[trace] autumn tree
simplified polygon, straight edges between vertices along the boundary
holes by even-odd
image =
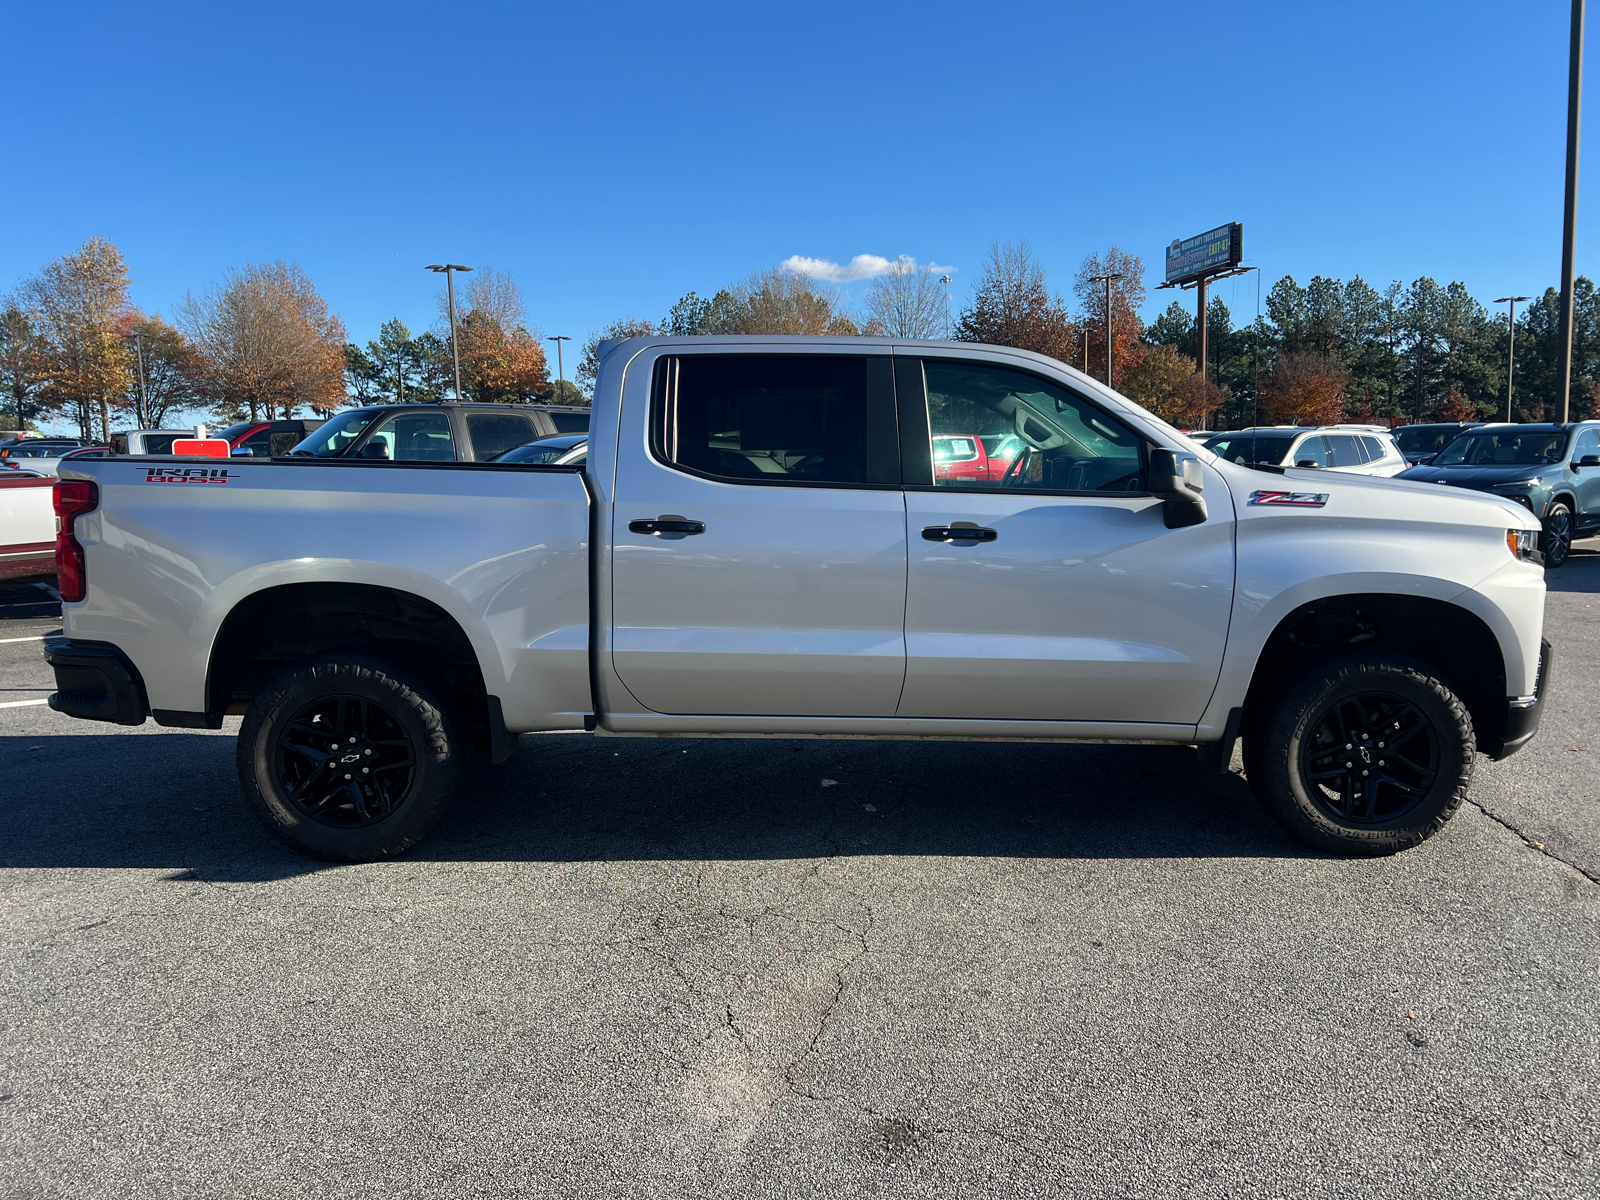
[[[1033,256],[1026,241],[1003,244],[994,242],[970,304],[961,312],[953,334],[959,340],[1015,347],[1044,354],[1064,362],[1072,361],[1079,333],[1062,299],[1049,293],[1043,268]]]
[[[198,296],[189,294],[180,310],[179,323],[195,354],[195,378],[221,420],[260,419],[278,414],[290,418],[301,404],[325,415],[345,401],[345,329],[299,266],[281,262],[247,266]]]
[[[478,402],[520,402],[538,398],[549,391],[548,362],[537,330],[528,328],[523,299],[513,277],[490,266],[478,267],[462,287],[458,304],[456,335],[458,343],[462,388],[466,397]],[[441,324],[439,337],[448,358],[450,332],[446,292],[442,288],[439,297]]]
[[[602,330],[590,333],[584,343],[580,360],[576,368],[578,394],[581,398],[580,403],[587,404],[594,388],[598,371],[600,342],[607,340],[657,336],[663,331],[651,320],[626,317],[613,322]],[[563,400],[553,400],[554,403],[568,403]]]
[[[0,390],[4,397],[3,404],[10,409],[10,422],[18,432],[28,431],[38,419],[51,410],[41,394],[47,381],[45,347],[28,311],[13,300],[8,300],[0,310]]]
[[[1123,394],[1134,400],[1168,423],[1182,429],[1198,429],[1207,427],[1209,417],[1221,407],[1227,397],[1225,391],[1215,383],[1201,378],[1195,369],[1195,360],[1181,353],[1169,343],[1148,347],[1120,382]]]
[[[109,437],[111,404],[126,395],[132,355],[120,335],[119,324],[131,308],[128,299],[129,280],[126,263],[119,250],[108,240],[96,237],[85,242],[78,250],[52,262],[23,289],[43,346],[46,402],[74,417],[84,438]]]
[[[950,321],[944,290],[928,268],[907,259],[900,259],[890,264],[886,272],[873,281],[866,294],[865,305],[869,318],[870,332],[883,336],[916,339],[934,339],[948,336]]]
[[[1344,390],[1349,378],[1347,369],[1330,357],[1314,350],[1300,350],[1280,354],[1261,382],[1261,409],[1269,424],[1318,425],[1339,423],[1344,417]]]
[[[718,292],[712,301],[701,332],[721,334],[812,335],[854,336],[859,328],[844,310],[839,293],[803,274],[774,267],[752,273],[746,280]]]
[[[1084,259],[1074,282],[1074,292],[1079,301],[1083,342],[1079,347],[1077,365],[1096,378],[1105,379],[1107,348],[1107,287],[1102,275],[1120,276],[1110,282],[1110,325],[1115,375],[1112,386],[1120,386],[1125,373],[1134,368],[1143,355],[1143,323],[1138,313],[1146,294],[1142,259],[1112,246],[1104,254],[1092,253]]]
[[[198,388],[199,364],[182,332],[157,315],[148,316],[133,312],[123,328],[124,341],[133,346],[135,361],[124,405],[131,414],[136,428],[162,428],[170,414],[197,406],[202,400]]]

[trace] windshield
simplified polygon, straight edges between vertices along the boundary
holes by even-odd
[[[1419,425],[1406,427],[1394,431],[1394,439],[1402,453],[1410,455],[1424,455],[1438,453],[1462,428],[1456,425]]]
[[[1207,449],[1230,462],[1248,465],[1263,463],[1271,465],[1281,465],[1294,439],[1294,435],[1260,435],[1236,434],[1211,439],[1205,444]]]
[[[556,462],[572,451],[575,446],[582,445],[586,438],[568,435],[534,441],[508,450],[488,461],[509,464],[536,465]]]
[[[289,451],[290,455],[303,455],[323,457],[338,456],[348,449],[374,421],[383,415],[383,408],[351,410],[333,417]]]
[[[1512,430],[1503,432],[1476,432],[1463,434],[1450,443],[1434,461],[1433,466],[1479,466],[1546,465],[1564,460],[1564,448],[1568,438],[1567,431],[1544,431]]]

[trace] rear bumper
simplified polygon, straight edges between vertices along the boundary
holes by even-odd
[[[1553,648],[1547,639],[1541,639],[1539,663],[1533,696],[1514,698],[1508,701],[1503,735],[1499,747],[1490,754],[1497,761],[1508,757],[1523,748],[1537,733],[1542,720],[1543,704],[1547,695],[1553,662]]]
[[[103,642],[72,640],[60,634],[45,638],[45,657],[54,669],[58,690],[48,698],[49,707],[63,714],[83,719],[111,722],[128,726],[143,725],[149,711],[144,685],[137,669],[115,645]]]

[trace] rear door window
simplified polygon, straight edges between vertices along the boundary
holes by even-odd
[[[653,434],[659,458],[696,474],[743,483],[837,485],[898,482],[898,458],[891,365],[887,357],[812,355],[745,355],[737,356],[693,356],[664,360],[658,370]]]
[[[525,413],[492,413],[474,412],[467,415],[467,427],[473,446],[475,459],[480,462],[487,461],[506,451],[537,439],[539,434],[530,415]]]
[[[1387,450],[1384,444],[1376,437],[1361,435],[1360,441],[1367,454],[1369,462],[1380,462],[1387,456]]]
[[[1329,434],[1323,436],[1328,449],[1330,466],[1345,468],[1365,465],[1366,457],[1356,436],[1348,434]]]

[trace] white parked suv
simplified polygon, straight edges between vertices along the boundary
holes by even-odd
[[[1408,464],[1389,431],[1380,425],[1342,424],[1318,427],[1270,426],[1216,434],[1205,441],[1208,449],[1231,462],[1332,470],[1359,474],[1389,477],[1407,468]]]
[[[60,464],[58,565],[65,634],[45,643],[57,676],[54,710],[92,720],[213,729],[242,714],[236,761],[246,799],[271,832],[304,853],[339,861],[401,854],[441,817],[469,753],[504,761],[525,731],[585,730],[605,735],[1151,742],[1198,746],[1210,771],[1225,772],[1238,739],[1249,784],[1272,814],[1310,843],[1344,853],[1392,853],[1429,837],[1462,805],[1477,753],[1504,759],[1535,735],[1549,662],[1537,517],[1500,495],[1348,473],[1234,463],[1200,447],[1141,407],[1053,359],[1004,347],[894,339],[733,336],[602,341],[585,464],[380,460],[355,457],[68,459]],[[937,447],[959,437],[1007,446],[1004,465],[978,476],[938,472]]]

